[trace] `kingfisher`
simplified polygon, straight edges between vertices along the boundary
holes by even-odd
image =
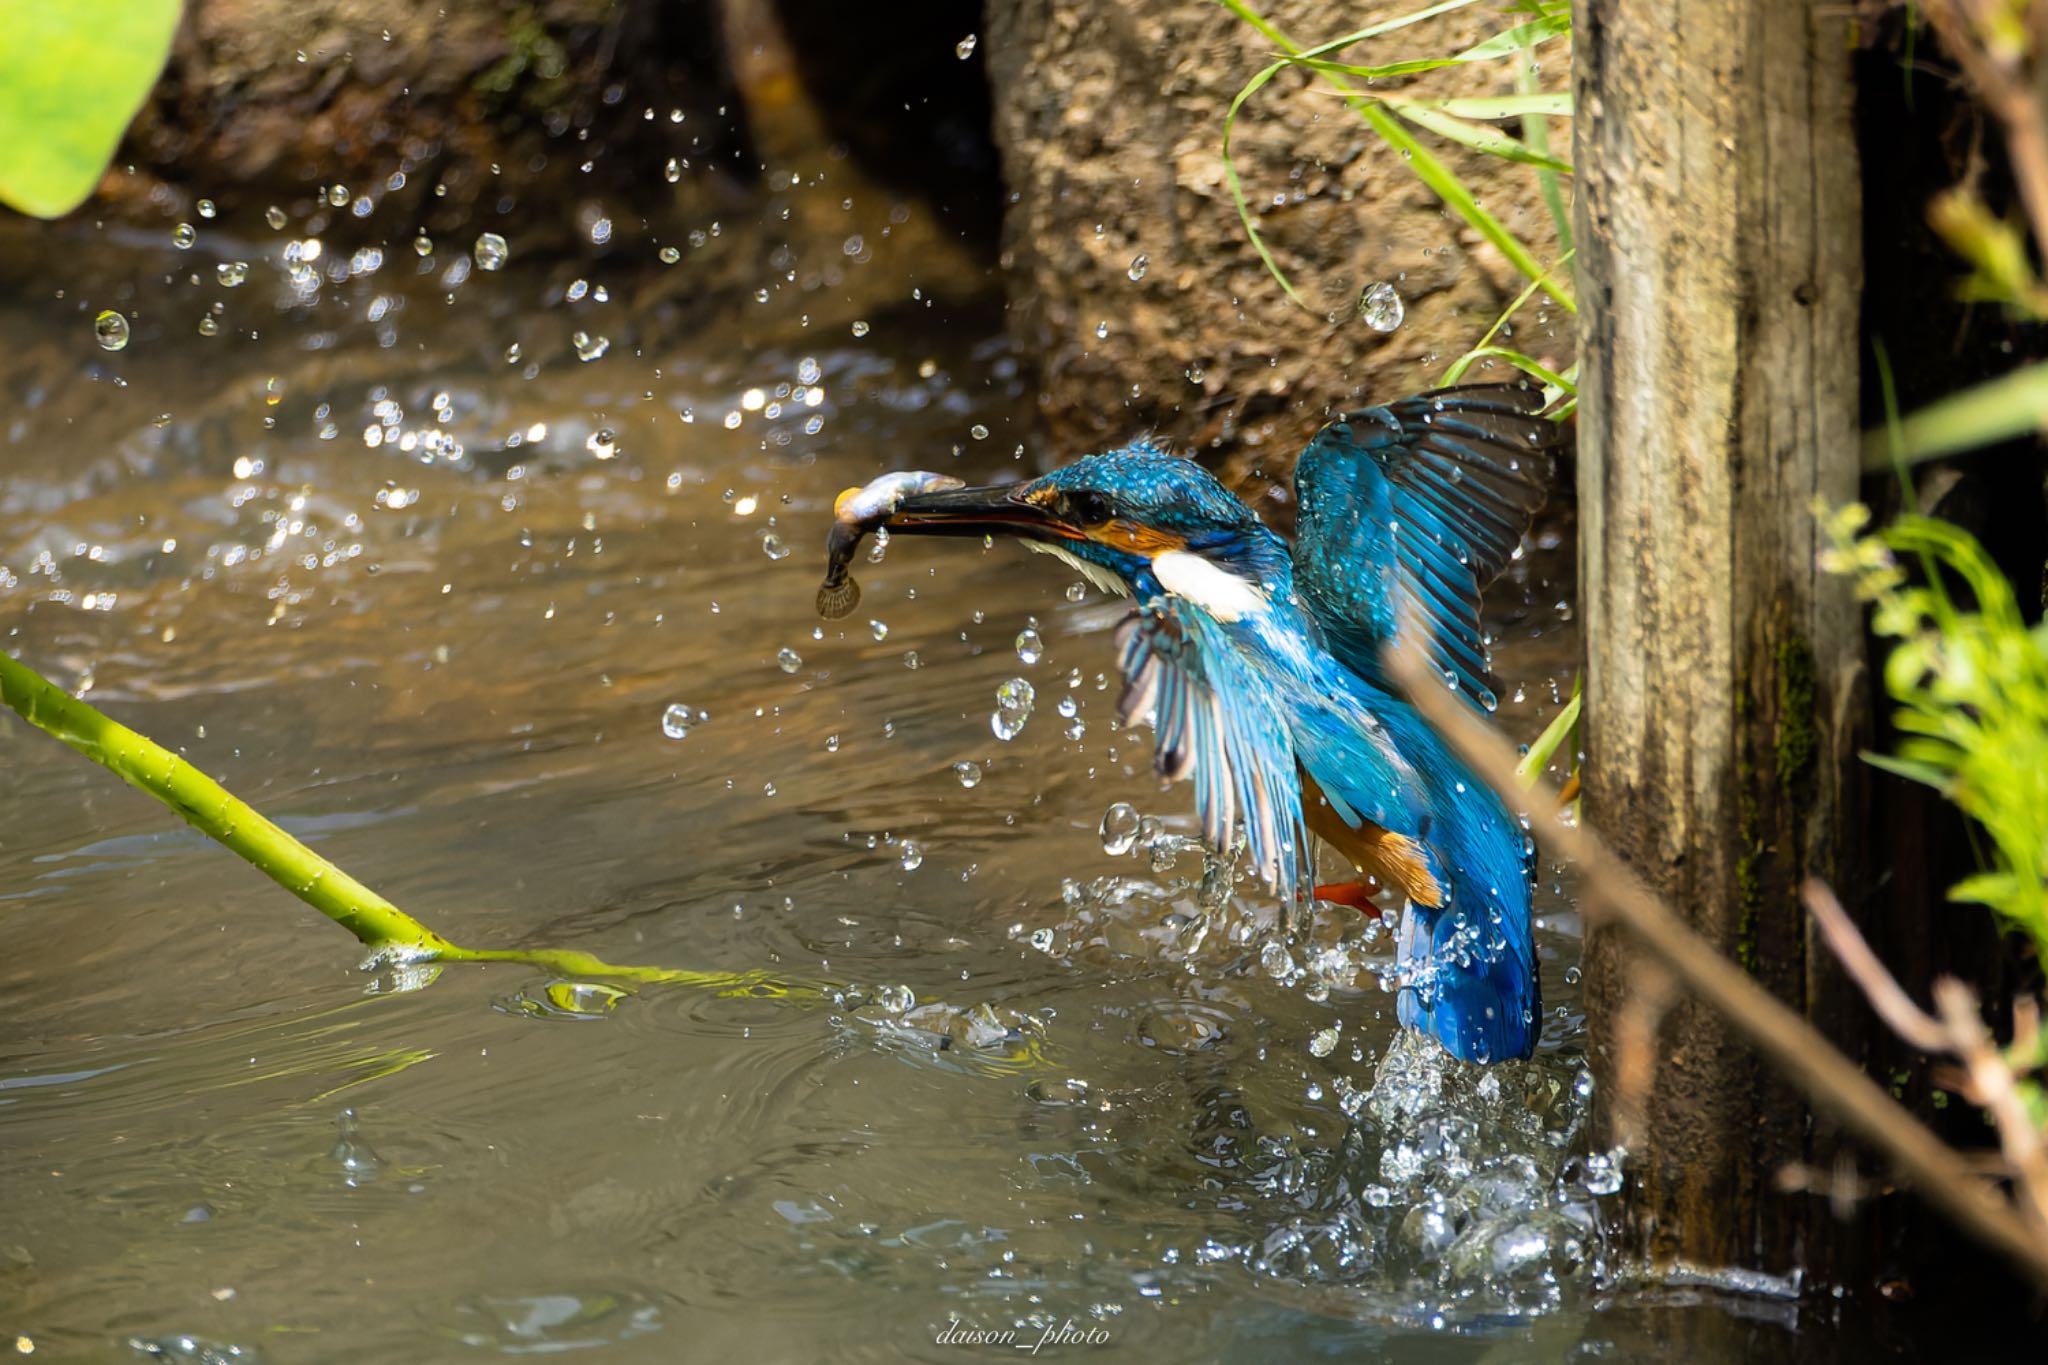
[[[1479,594],[1514,555],[1547,490],[1560,433],[1533,384],[1488,384],[1447,388],[1342,415],[1321,428],[1302,451],[1292,476],[1298,515],[1292,547],[1202,466],[1142,442],[1080,459],[1029,481],[974,489],[937,475],[905,476],[862,515],[895,534],[1014,537],[1133,603],[1115,635],[1121,723],[1152,722],[1156,771],[1168,781],[1190,780],[1204,842],[1224,854],[1241,844],[1258,878],[1290,908],[1316,896],[1367,909],[1381,887],[1399,890],[1397,1017],[1466,1061],[1484,1063],[1531,1055],[1539,1032],[1540,998],[1531,919],[1533,848],[1517,819],[1387,679],[1385,650],[1421,649],[1445,684],[1483,712],[1497,705]],[[1315,886],[1313,835],[1357,869],[1358,881]]]

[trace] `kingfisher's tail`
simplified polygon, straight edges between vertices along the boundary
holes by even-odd
[[[1462,1060],[1483,1063],[1531,1056],[1541,1029],[1541,1001],[1531,915],[1533,848],[1504,805],[1436,743],[1425,749],[1427,765],[1450,764],[1456,769],[1434,774],[1431,827],[1426,837],[1437,879],[1450,892],[1435,909],[1410,902],[1403,915],[1397,943],[1403,979],[1396,1002],[1402,1024],[1429,1033]]]
[[[1531,941],[1518,942],[1485,911],[1460,910],[1455,891],[1453,900],[1436,910],[1410,903],[1403,915],[1397,944],[1404,977],[1397,998],[1398,1017],[1405,1026],[1431,1034],[1452,1054],[1469,1062],[1488,1063],[1532,1055],[1540,1029],[1540,991]]]

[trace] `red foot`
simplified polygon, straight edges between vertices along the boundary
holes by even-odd
[[[1375,879],[1367,877],[1356,881],[1316,885],[1314,892],[1314,898],[1349,906],[1368,916],[1379,917],[1381,912],[1373,900],[1383,889]]]

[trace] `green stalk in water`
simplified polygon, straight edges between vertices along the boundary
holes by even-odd
[[[316,853],[180,757],[54,685],[17,660],[0,653],[0,700],[30,723],[168,805],[196,829],[219,842],[300,899],[345,928],[377,954],[404,961],[515,962],[570,976],[619,978],[640,983],[682,984],[728,996],[821,995],[819,988],[793,986],[761,972],[727,973],[612,964],[586,952],[560,949],[470,949],[449,941]]]

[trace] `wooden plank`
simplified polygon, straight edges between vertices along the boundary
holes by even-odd
[[[1743,0],[1589,0],[1577,9],[1575,126],[1583,384],[1578,439],[1586,699],[1585,815],[1690,922],[1796,1009],[1833,1016],[1840,1004],[1796,897],[1806,874],[1836,882],[1858,863],[1855,752],[1867,719],[1860,617],[1846,588],[1817,572],[1812,502],[1856,497],[1860,205],[1846,8],[1807,0],[1758,6]],[[1771,1192],[1777,1166],[1815,1158],[1805,1110],[1706,1009],[1681,1003],[1664,1023],[1632,1163],[1632,1220],[1653,1260],[1782,1272],[1815,1261],[1825,1205]],[[1596,933],[1587,947],[1588,1008],[1605,1117],[1612,1122],[1631,965],[1614,940]]]

